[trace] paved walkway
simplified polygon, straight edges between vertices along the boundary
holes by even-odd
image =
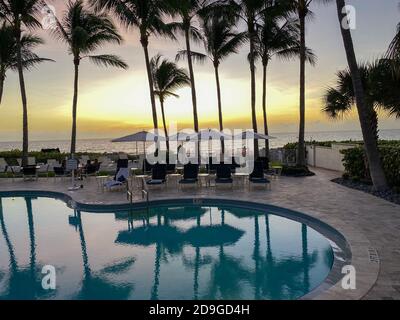
[[[331,225],[343,234],[349,242],[353,255],[353,264],[358,272],[357,283],[357,290],[353,293],[345,292],[340,288],[331,291],[329,296],[322,295],[320,298],[338,299],[342,298],[347,299],[357,298],[372,299],[400,299],[400,206],[359,191],[346,188],[331,182],[330,180],[341,175],[337,172],[315,169],[316,176],[305,178],[293,178],[283,177],[273,181],[271,192],[260,189],[250,191],[246,188],[237,188],[233,190],[219,187],[217,193],[215,188],[208,188],[179,190],[172,182],[167,190],[159,191],[155,189],[150,191],[150,200],[168,198],[197,197],[229,198],[271,204],[305,213],[315,217]],[[41,179],[37,182],[24,182],[17,179],[13,182],[9,179],[0,179],[0,191],[21,190],[38,190],[57,191],[69,194],[72,198],[78,202],[90,204],[115,204],[126,203],[126,194],[122,192],[104,192],[98,187],[94,178],[84,182],[84,189],[73,193],[67,192],[68,182]],[[139,189],[134,197],[134,201],[142,201]]]

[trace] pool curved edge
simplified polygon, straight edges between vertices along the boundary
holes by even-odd
[[[152,206],[182,203],[201,205],[220,205],[225,203],[236,207],[250,209],[267,210],[272,214],[290,219],[307,225],[315,230],[328,239],[332,247],[334,258],[333,265],[330,272],[323,282],[313,290],[299,299],[301,300],[356,300],[361,299],[369,292],[376,282],[378,277],[380,266],[379,258],[374,251],[375,259],[371,259],[371,248],[369,240],[361,234],[355,233],[355,237],[348,233],[347,230],[342,230],[342,226],[336,226],[328,221],[324,221],[308,214],[267,203],[262,203],[235,199],[223,198],[193,197],[175,198],[152,200],[148,203]],[[55,191],[35,190],[37,191],[25,190],[19,190],[17,191],[0,191],[0,197],[8,197],[31,196],[52,198],[56,198],[65,202],[70,208],[91,213],[104,213],[112,211],[120,211],[132,209],[130,203],[120,204],[96,204],[84,203],[76,201],[71,194]],[[346,290],[342,288],[341,282],[344,275],[341,268],[346,265],[352,265],[356,270],[356,282],[357,286],[355,290]],[[134,209],[147,208],[147,202],[136,202],[132,205]]]

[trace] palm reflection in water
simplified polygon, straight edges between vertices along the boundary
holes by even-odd
[[[161,277],[161,269],[171,267],[170,257],[181,261],[181,268],[192,271],[192,292],[185,292],[184,299],[292,299],[300,297],[314,288],[309,271],[324,259],[325,266],[331,263],[331,248],[327,246],[323,251],[309,248],[308,226],[298,223],[300,237],[296,240],[302,249],[295,254],[283,255],[274,246],[274,228],[271,228],[271,215],[260,211],[236,208],[187,206],[171,208],[152,208],[148,211],[119,212],[114,214],[117,221],[127,221],[127,229],[118,231],[114,246],[132,247],[132,253],[123,259],[114,259],[111,251],[109,261],[106,265],[100,266],[96,263],[95,272],[91,266],[82,216],[95,220],[95,215],[76,211],[69,218],[69,225],[74,227],[79,238],[82,264],[82,275],[80,286],[72,296],[63,298],[82,299],[136,299],[135,282],[136,262],[142,258],[135,248],[143,248],[153,253],[154,260],[152,270],[152,282],[149,286],[148,298],[155,300],[176,297],[170,296],[160,295],[160,286],[167,287],[171,284],[166,270]],[[0,283],[5,288],[0,288],[0,299],[49,299],[56,293],[42,290],[40,273],[42,265],[37,263],[34,216],[32,205],[32,198],[25,197],[30,247],[29,265],[20,266],[8,231],[0,198],[0,225],[9,258],[8,270],[0,270]],[[252,251],[240,252],[244,245],[249,247],[249,239],[253,239],[251,243]],[[129,281],[117,281],[120,275],[129,275]],[[264,224],[265,230],[261,230]]]

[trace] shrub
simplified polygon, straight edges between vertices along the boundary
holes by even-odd
[[[369,174],[368,162],[367,162],[364,149],[360,147],[341,151],[344,155],[343,163],[346,171],[344,176],[353,180],[358,181],[371,182]],[[379,148],[382,158],[384,170],[389,184],[393,187],[400,187],[400,149],[395,142],[389,143],[380,144]]]

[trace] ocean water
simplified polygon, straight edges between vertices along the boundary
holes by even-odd
[[[133,154],[142,153],[144,147],[143,143],[112,143],[111,139],[95,139],[77,140],[77,152],[97,152],[101,153],[106,152],[124,152]],[[330,132],[312,132],[306,133],[306,140],[327,141],[362,140],[362,135],[360,131],[334,131]],[[58,141],[30,141],[30,151],[39,151],[43,148],[60,148],[61,151],[68,152],[70,144],[70,140],[62,140]],[[279,148],[290,142],[297,142],[297,133],[272,133],[270,134],[277,139],[270,139],[270,148]],[[400,129],[394,129],[390,130],[380,130],[380,138],[387,140],[400,140]],[[14,141],[15,142],[0,142],[0,151],[4,151],[22,148],[22,143]],[[264,142],[260,141],[260,147],[264,147]]]

